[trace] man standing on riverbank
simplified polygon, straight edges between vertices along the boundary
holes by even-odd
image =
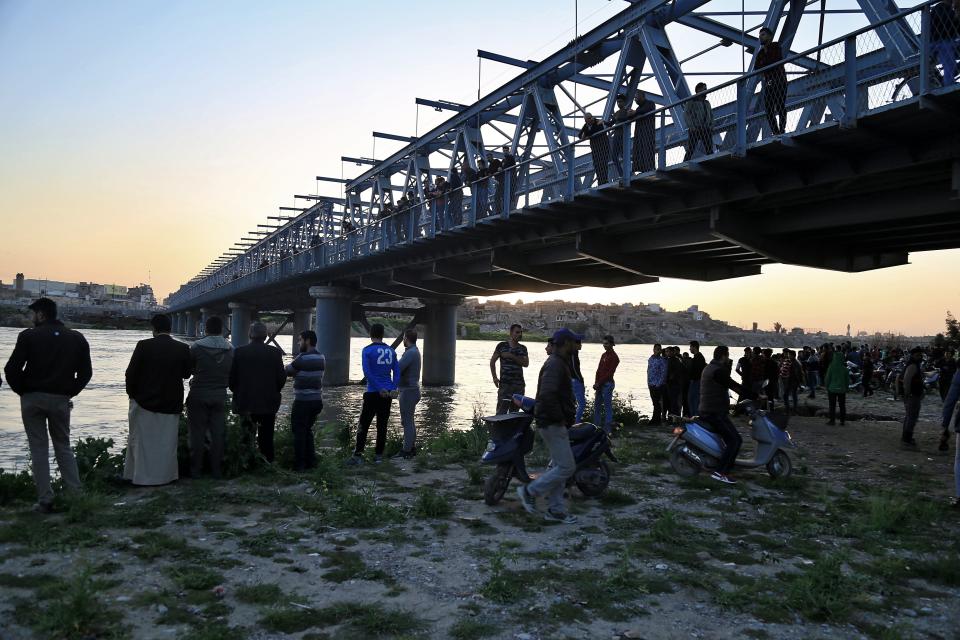
[[[32,473],[38,494],[38,501],[34,508],[37,512],[48,513],[52,511],[53,494],[50,482],[49,457],[49,441],[53,442],[55,457],[66,488],[71,491],[79,491],[81,487],[76,461],[70,446],[69,419],[72,406],[71,398],[79,394],[93,376],[88,343],[80,333],[66,328],[57,318],[57,305],[48,298],[40,298],[27,307],[34,313],[34,328],[24,330],[18,336],[15,348],[4,369],[10,388],[20,396],[22,419],[30,449]]]
[[[259,451],[268,462],[274,462],[274,433],[276,416],[281,402],[281,390],[287,381],[287,373],[284,368],[282,351],[265,343],[268,334],[266,325],[256,321],[250,327],[249,333],[250,343],[235,350],[229,378],[229,387],[233,395],[233,410],[241,418],[252,436],[255,432]],[[301,338],[300,352],[303,345]]]
[[[404,334],[403,344],[405,348],[404,353],[399,362],[399,407],[404,441],[402,450],[396,457],[403,459],[409,459],[416,455],[416,430],[414,416],[416,407],[421,398],[420,386],[421,356],[416,344],[418,337],[417,329],[407,329]]]
[[[942,420],[943,433],[941,437],[941,451],[948,450],[947,444],[951,427],[957,433],[954,468],[956,496],[952,503],[953,507],[960,508],[960,369],[954,374],[943,405]]]
[[[123,473],[123,478],[139,486],[153,486],[167,484],[178,479],[179,471],[177,455],[179,423],[184,404],[184,380],[192,375],[190,353],[187,345],[172,338],[170,334],[172,324],[168,315],[157,314],[152,317],[153,337],[137,343],[125,373],[126,392],[129,397],[129,433]]]
[[[695,417],[699,412],[700,382],[703,370],[706,366],[706,362],[704,357],[700,351],[700,345],[698,341],[694,340],[689,343],[690,351],[692,355],[688,372],[689,386],[687,392],[687,399],[690,415]]]
[[[577,405],[575,419],[575,424],[579,424],[582,420],[585,409],[585,381],[582,373],[579,352],[582,347],[582,343],[578,341],[571,355],[571,364],[572,384]]]
[[[660,344],[653,344],[653,355],[648,359],[647,368],[647,374],[648,386],[653,407],[653,415],[649,425],[654,426],[661,424],[666,410],[666,403],[665,392],[667,376],[667,362],[662,356],[662,348]]]
[[[494,384],[498,389],[496,414],[506,413],[510,406],[514,394],[524,395],[525,390],[525,383],[523,375],[523,368],[529,366],[527,347],[519,343],[522,338],[522,326],[514,323],[510,328],[510,340],[498,343],[490,361],[490,369]],[[498,378],[496,367],[498,360],[500,364],[500,374]]]
[[[910,352],[909,362],[903,374],[904,405],[905,409],[901,442],[904,447],[916,448],[917,444],[913,436],[915,427],[919,417],[923,397],[925,393],[924,386],[924,377],[921,365],[924,354],[922,347],[914,347]]]
[[[571,356],[577,342],[582,342],[582,338],[568,329],[560,329],[553,334],[554,350],[540,370],[534,413],[537,430],[549,451],[553,466],[535,480],[518,488],[518,495],[525,510],[531,513],[537,513],[536,498],[543,496],[548,499],[548,509],[544,515],[545,520],[572,524],[577,521],[576,517],[567,513],[563,497],[566,481],[577,470],[569,439],[568,428],[573,425],[575,414],[575,405],[569,365]]]
[[[299,472],[314,468],[316,463],[313,429],[314,422],[323,409],[322,394],[322,380],[325,369],[325,356],[317,351],[317,334],[310,329],[300,333],[300,354],[286,368],[286,375],[294,377],[294,401],[291,412],[291,428],[294,439],[294,470]]]
[[[594,413],[595,425],[603,428],[609,435],[613,431],[613,414],[612,401],[615,385],[614,376],[620,361],[618,356],[614,350],[615,341],[612,335],[605,335],[602,344],[604,351],[601,357],[596,374],[594,388],[595,392]]]
[[[400,367],[394,349],[383,342],[384,326],[378,323],[370,326],[371,343],[362,350],[362,369],[367,382],[367,391],[363,395],[363,402],[359,422],[355,449],[352,457],[347,461],[347,465],[358,465],[363,463],[363,454],[370,425],[376,416],[377,430],[375,446],[375,464],[381,464],[386,441],[387,428],[392,401],[397,389],[400,376]]]
[[[222,319],[212,315],[205,321],[205,337],[190,345],[191,366],[193,373],[186,405],[188,418],[191,474],[192,478],[199,478],[202,473],[206,435],[210,434],[210,466],[213,479],[221,478],[221,467],[225,445],[226,417],[226,393],[233,356],[233,345],[222,337]]]

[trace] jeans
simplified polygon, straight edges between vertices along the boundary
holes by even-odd
[[[832,424],[835,421],[837,405],[839,404],[839,416],[841,425],[844,424],[846,418],[845,399],[846,394],[840,393],[828,392],[829,408],[829,420]]]
[[[809,371],[807,374],[807,384],[809,392],[809,398],[815,398],[815,393],[816,389],[819,385],[819,375],[817,371]]]
[[[578,424],[582,422],[585,406],[585,386],[584,381],[577,379],[572,379],[572,385],[577,405],[575,418],[574,422]]]
[[[719,461],[717,471],[724,474],[728,473],[733,467],[742,444],[742,438],[735,426],[726,414],[711,413],[700,416],[714,427],[723,442],[725,447]]]
[[[416,433],[414,418],[415,408],[421,398],[421,392],[419,387],[400,388],[398,402],[401,422],[403,429],[403,450],[408,453],[413,452],[415,447]]]
[[[792,399],[792,405],[795,411],[796,411],[798,404],[798,387],[788,382],[781,380],[781,396],[783,397],[786,411],[789,413]]]
[[[375,455],[382,455],[385,447],[388,421],[392,402],[391,396],[381,396],[379,392],[365,392],[363,396],[363,403],[358,427],[357,440],[354,455],[361,456],[364,450],[370,425],[375,417],[377,422],[376,427],[377,431],[375,443]]]
[[[32,392],[21,395],[21,414],[30,450],[32,471],[39,502],[48,506],[53,500],[53,494],[50,482],[49,457],[49,441],[53,442],[54,454],[64,483],[69,490],[79,491],[81,487],[76,460],[70,446],[69,422],[71,407],[71,402],[69,396],[40,392]]]
[[[656,425],[661,423],[664,417],[665,409],[665,387],[661,386],[650,386],[649,389],[651,399],[653,407],[653,414],[651,418],[651,424]]]
[[[903,424],[902,441],[907,442],[912,441],[915,427],[918,420],[921,406],[922,398],[918,396],[908,396],[904,398],[905,414]]]
[[[960,499],[960,432],[957,432],[957,436],[955,446],[955,462],[954,467],[956,495]]]
[[[267,461],[272,463],[274,460],[274,434],[276,414],[248,414],[244,419],[248,426],[248,430],[251,435],[256,433],[256,438],[258,449],[261,454]]]
[[[682,411],[682,405],[681,401],[682,391],[682,385],[675,383],[669,383],[666,388],[666,407],[670,414],[675,415],[681,415]]]
[[[613,418],[612,401],[615,382],[611,381],[603,384],[596,392],[594,404],[594,421],[596,425],[602,427],[608,434],[612,432]]]
[[[515,394],[523,395],[525,391],[525,384],[518,384],[504,383],[502,380],[499,385],[497,397],[498,399],[496,411],[497,415],[507,413],[511,406],[512,400],[512,396]]]
[[[696,381],[690,381],[687,397],[688,397],[688,404],[690,415],[695,416],[699,414],[700,383],[699,380]]]
[[[541,438],[547,447],[551,457],[553,465],[543,474],[527,485],[527,490],[531,496],[546,496],[548,501],[548,508],[552,511],[562,513],[566,512],[563,499],[563,495],[566,482],[576,471],[576,465],[571,447],[567,428],[562,425],[552,425],[538,429]]]
[[[957,62],[956,58],[957,50],[957,45],[950,41],[937,41],[930,44],[932,51],[943,68],[943,86],[951,85],[955,83],[955,78],[957,71]]]
[[[210,465],[212,477],[219,479],[221,475],[221,467],[225,445],[226,413],[225,400],[204,400],[188,397],[186,404],[188,421],[191,478],[199,478],[202,472],[206,435],[210,433]]]
[[[316,464],[316,460],[313,427],[316,417],[320,414],[323,408],[323,400],[295,400],[291,410],[291,427],[294,439],[294,469],[298,471],[313,468]]]

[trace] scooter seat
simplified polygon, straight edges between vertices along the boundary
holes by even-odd
[[[585,424],[572,427],[568,430],[568,435],[571,442],[579,442],[587,439],[595,434],[597,430],[596,426],[592,424]]]

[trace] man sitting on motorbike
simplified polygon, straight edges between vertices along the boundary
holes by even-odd
[[[735,480],[728,475],[733,466],[742,443],[742,439],[729,417],[730,406],[728,390],[736,391],[742,398],[757,399],[757,394],[730,379],[729,352],[728,347],[720,345],[714,349],[712,361],[706,366],[701,375],[699,417],[713,427],[724,443],[725,447],[716,470],[711,476],[715,480],[729,484],[736,484]]]

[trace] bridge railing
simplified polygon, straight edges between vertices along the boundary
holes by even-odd
[[[811,130],[833,126],[854,127],[859,117],[923,95],[949,90],[955,79],[959,42],[943,38],[952,29],[930,9],[936,0],[930,0],[879,22],[706,89],[680,101],[656,108],[629,95],[611,119],[581,133],[580,138],[536,156],[521,159],[512,166],[477,175],[460,175],[462,186],[439,193],[347,233],[327,233],[318,246],[293,247],[290,256],[228,280],[207,277],[186,285],[168,299],[171,307],[200,304],[203,299],[221,299],[229,294],[405,248],[434,238],[454,235],[545,203],[570,200],[578,195],[610,185],[627,185],[679,166],[690,166],[721,155],[742,156],[753,146],[769,143],[772,138],[796,136]]]

